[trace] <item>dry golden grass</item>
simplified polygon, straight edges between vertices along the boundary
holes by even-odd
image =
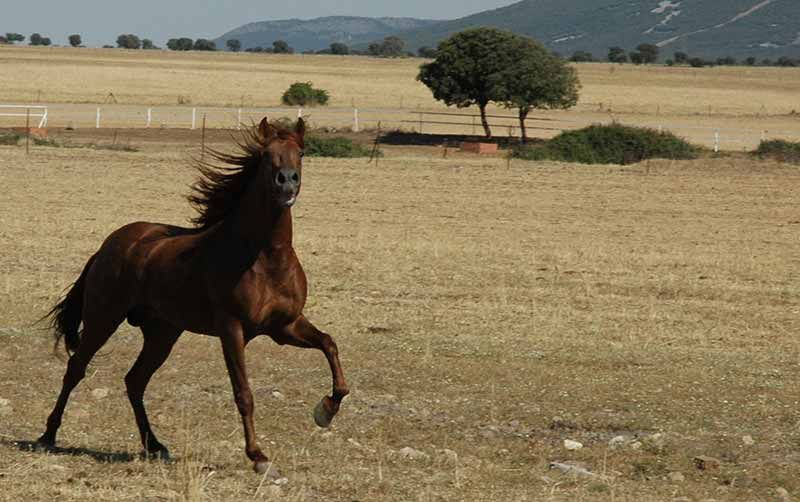
[[[12,442],[37,438],[58,389],[64,364],[52,356],[50,334],[30,327],[78,273],[87,257],[110,231],[127,222],[142,219],[183,223],[192,214],[182,197],[193,175],[186,162],[188,145],[152,144],[135,153],[36,148],[27,158],[22,148],[0,147],[0,278],[0,397],[9,401],[0,410],[0,498],[11,500],[548,500],[773,500],[781,489],[800,494],[800,327],[797,168],[736,158],[617,167],[515,162],[507,170],[504,160],[457,155],[444,160],[436,150],[389,150],[378,168],[361,161],[308,159],[303,193],[295,213],[296,247],[310,279],[309,317],[336,337],[353,391],[329,434],[314,428],[310,408],[329,387],[329,373],[322,354],[256,341],[248,349],[251,379],[256,393],[257,431],[265,448],[290,480],[284,487],[260,482],[243,454],[241,429],[217,341],[186,334],[149,389],[146,402],[156,430],[179,460],[169,465],[137,461],[138,439],[122,381],[140,346],[140,334],[126,326],[111,340],[71,398],[59,444],[89,450],[75,456],[20,452]],[[600,476],[582,479],[547,469],[552,461],[578,461]],[[611,437],[649,438],[660,432],[663,440],[641,439],[641,449],[608,447]],[[691,460],[705,454],[722,461],[719,471],[699,471]],[[403,460],[395,452],[408,445],[429,455],[423,460]],[[573,453],[562,448],[564,438],[583,442],[586,447]],[[109,388],[109,397],[97,400],[90,391]],[[667,479],[675,471],[685,475],[682,482]]]
[[[216,53],[20,47],[0,47],[0,60],[4,70],[0,75],[0,102],[105,103],[110,92],[123,104],[175,105],[182,99],[199,106],[276,106],[280,104],[280,96],[293,81],[309,81],[331,92],[331,106],[370,108],[375,107],[437,109],[442,107],[425,86],[415,80],[421,59],[383,59],[356,57]],[[578,69],[583,87],[578,111],[612,110],[617,113],[680,115],[712,114],[747,115],[781,115],[800,110],[800,69],[731,67],[696,69],[603,64],[578,64]]]

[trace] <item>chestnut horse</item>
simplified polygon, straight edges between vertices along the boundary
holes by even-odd
[[[270,464],[256,441],[253,418],[254,405],[245,367],[245,345],[258,335],[266,334],[279,344],[318,349],[326,355],[333,377],[332,394],[321,399],[313,414],[317,426],[328,427],[348,392],[334,340],[313,326],[302,313],[307,294],[307,280],[292,246],[292,209],[300,191],[305,126],[301,118],[294,130],[275,128],[264,119],[244,136],[241,154],[231,155],[214,152],[214,157],[228,165],[221,167],[207,163],[197,165],[201,175],[189,200],[199,212],[192,228],[141,222],[129,224],[113,232],[86,264],[78,280],[49,314],[57,341],[63,338],[70,356],[59,396],[38,444],[52,448],[70,394],[84,376],[88,363],[124,320],[142,329],[143,348],[124,380],[146,455],[169,459],[168,451],[153,433],[142,401],[149,379],[165,360],[183,331],[219,337],[236,403],[242,418],[247,454],[257,472],[264,473]]]

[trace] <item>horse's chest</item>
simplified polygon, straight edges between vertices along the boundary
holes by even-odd
[[[266,329],[271,326],[287,324],[294,321],[302,312],[304,306],[306,294],[304,284],[295,273],[270,274],[269,271],[255,270],[248,273],[242,284],[240,295],[245,316],[251,324]]]

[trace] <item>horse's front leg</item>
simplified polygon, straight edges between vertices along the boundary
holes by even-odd
[[[245,357],[244,352],[246,341],[242,323],[234,319],[226,319],[216,322],[217,334],[221,341],[226,364],[231,381],[236,404],[243,421],[247,457],[254,462],[254,470],[260,474],[264,474],[269,467],[269,460],[263,453],[256,440],[253,417],[254,411],[254,403],[246,372]]]
[[[329,427],[334,417],[338,413],[342,399],[350,393],[344,377],[338,355],[338,348],[332,337],[313,326],[304,316],[300,316],[295,322],[285,327],[280,335],[275,337],[277,341],[298,347],[319,349],[323,352],[330,366],[333,382],[331,396],[325,396],[314,409],[314,420],[319,427]]]

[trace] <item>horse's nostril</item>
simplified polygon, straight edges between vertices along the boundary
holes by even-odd
[[[285,184],[286,180],[286,178],[282,172],[279,172],[277,176],[277,180],[278,184]]]
[[[293,182],[298,182],[299,180],[299,175],[295,172],[294,174],[293,172],[292,178],[291,178]]]

